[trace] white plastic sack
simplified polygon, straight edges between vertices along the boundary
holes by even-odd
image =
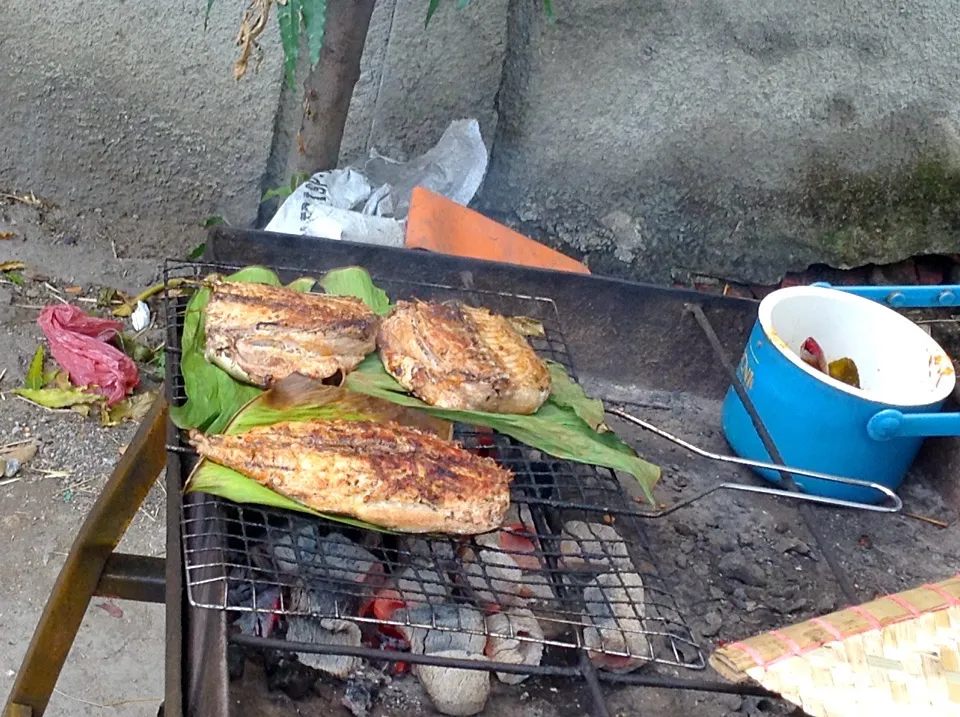
[[[386,246],[403,246],[406,217],[413,187],[422,186],[465,206],[469,203],[479,188],[487,169],[488,157],[477,120],[471,119],[452,122],[436,145],[424,154],[407,162],[398,162],[371,151],[371,156],[358,165],[317,173],[288,197],[266,227],[268,231],[370,243]]]

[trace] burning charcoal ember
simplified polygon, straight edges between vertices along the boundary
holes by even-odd
[[[488,671],[462,669],[424,665],[414,665],[413,670],[437,711],[443,714],[464,717],[480,713],[485,707],[490,691],[490,679]],[[461,650],[447,650],[435,654],[439,657],[459,659],[486,660],[483,655],[472,654]]]
[[[300,662],[295,655],[284,652],[269,651],[264,654],[264,668],[267,678],[267,688],[271,691],[281,691],[294,700],[301,700],[310,693],[320,674],[317,670]]]
[[[361,631],[355,623],[342,619],[293,616],[288,618],[286,640],[293,642],[351,647],[360,647],[362,642]],[[301,662],[311,667],[339,678],[345,678],[361,666],[362,662],[360,658],[342,655],[331,655],[311,653],[297,653]],[[327,590],[311,588],[294,588],[291,593],[291,606],[294,611],[315,614],[329,614],[333,599]]]
[[[582,521],[568,521],[564,526],[561,536],[560,552],[562,556],[561,561],[565,568],[575,570],[590,568],[609,570],[634,571],[635,569],[627,549],[626,543],[613,527],[600,523],[589,523]]]
[[[338,591],[356,595],[366,592],[362,585],[379,586],[383,580],[383,566],[374,555],[342,535],[335,533],[320,537],[315,526],[305,526],[296,535],[296,544],[290,535],[284,535],[277,542],[273,551],[279,569],[284,572],[298,575],[302,578],[336,584]]]
[[[548,602],[554,600],[554,593],[541,561],[537,554],[538,548],[534,533],[526,528],[523,523],[511,523],[499,531],[478,536],[476,542],[485,549],[499,554],[497,565],[514,565],[521,570],[520,584],[515,591],[518,597]]]
[[[239,615],[234,622],[234,626],[241,634],[260,637],[268,637],[272,636],[279,622],[279,612],[281,608],[281,592],[279,587],[261,584],[256,584],[256,591],[254,583],[245,583],[246,590],[230,595],[227,599],[237,601],[229,603],[235,607],[241,607],[250,610]],[[257,595],[254,605],[254,591]]]
[[[584,590],[584,600],[585,608],[583,636],[584,644],[589,650],[589,659],[599,667],[618,672],[630,672],[652,659],[652,647],[644,632],[643,619],[645,615],[644,591],[642,578],[635,572],[601,574],[589,581]]]
[[[522,608],[515,608],[508,611],[486,616],[486,628],[489,635],[485,649],[485,654],[491,661],[522,665],[535,666],[540,665],[543,654],[543,643],[544,635],[538,621],[530,610]],[[507,684],[516,685],[527,679],[528,675],[496,672],[498,679]]]
[[[415,654],[434,654],[446,650],[456,650],[471,654],[479,654],[483,652],[486,639],[484,632],[484,619],[482,613],[468,606],[449,603],[441,605],[424,605],[411,609],[399,610],[394,618],[405,624],[398,626],[398,630],[403,634],[410,646],[410,651]]]

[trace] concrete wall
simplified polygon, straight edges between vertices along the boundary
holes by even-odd
[[[534,2],[512,2],[509,47],[493,163],[479,206],[569,251],[585,253],[595,268],[659,281],[694,273],[751,281],[774,281],[784,272],[820,261],[842,266],[896,260],[916,252],[960,252],[960,16],[953,5],[940,0],[771,3],[760,0],[598,0],[557,3],[558,23],[547,25]]]
[[[460,12],[447,0],[424,31],[425,0],[380,0],[376,8],[343,145],[344,162],[375,149],[401,159],[429,148],[453,118],[478,117],[493,159],[476,207],[589,262],[595,270],[660,281],[700,274],[765,283],[819,261],[844,266],[896,260],[918,252],[960,253],[960,14],[942,0],[892,4],[883,0],[772,5],[760,0],[584,0],[556,2],[557,22],[546,23],[538,0],[477,0]],[[282,91],[275,23],[271,21],[262,71],[236,84],[230,75],[241,2],[216,0],[209,32],[202,32],[203,0],[166,4],[9,0],[0,34],[0,127],[0,187],[32,190],[62,203],[165,222],[196,222],[221,213],[237,224],[254,221],[261,188],[285,183],[290,143],[299,121],[299,99]]]
[[[237,26],[245,3],[216,0],[206,33],[203,27],[204,0],[146,3],[123,0],[5,0],[0,33],[0,187],[34,192],[61,204],[88,211],[96,208],[109,216],[137,215],[146,219],[171,222],[196,221],[217,213],[241,224],[255,217],[261,177],[270,148],[278,102],[280,59],[274,21],[263,41],[267,56],[259,72],[237,83],[232,76]]]

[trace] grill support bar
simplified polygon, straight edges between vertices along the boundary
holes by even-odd
[[[731,384],[748,413],[756,431],[771,458],[780,465],[786,465],[783,457],[765,426],[742,383],[728,355],[708,318],[699,305],[689,304],[687,309],[694,317],[730,379]],[[815,519],[814,513],[811,505],[807,503],[798,503],[797,508],[805,524],[824,556],[848,605],[858,604],[859,599],[853,586],[840,564],[829,542],[824,537]],[[782,469],[779,473],[784,484],[789,491],[800,492],[791,474]]]
[[[92,596],[116,592],[162,599],[153,576],[158,565],[138,556],[115,556],[114,551],[153,484],[164,468],[166,461],[165,447],[167,404],[161,392],[134,437],[87,516],[73,544],[46,604],[18,673],[3,713],[4,717],[39,717],[43,716]],[[134,587],[139,580],[144,580],[140,586]],[[111,564],[110,574],[104,571]]]

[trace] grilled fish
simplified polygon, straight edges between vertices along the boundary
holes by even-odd
[[[206,310],[206,359],[239,380],[262,387],[295,373],[317,379],[329,378],[339,371],[349,372],[374,350],[379,319],[360,299],[298,292],[287,288],[256,284],[220,281],[213,286],[211,299]]]
[[[377,340],[383,366],[400,384],[429,404],[443,408],[519,414],[531,414],[537,411],[550,395],[551,381],[548,367],[507,319],[484,308],[476,308],[457,303],[433,303],[400,301],[381,323]]]
[[[490,459],[478,457],[455,444],[401,425],[367,421],[310,421],[281,423],[259,427],[237,435],[207,435],[191,430],[189,439],[199,453],[315,510],[351,516],[386,528],[415,533],[437,532],[459,534],[479,534],[498,528],[509,505],[509,485],[513,474]]]

